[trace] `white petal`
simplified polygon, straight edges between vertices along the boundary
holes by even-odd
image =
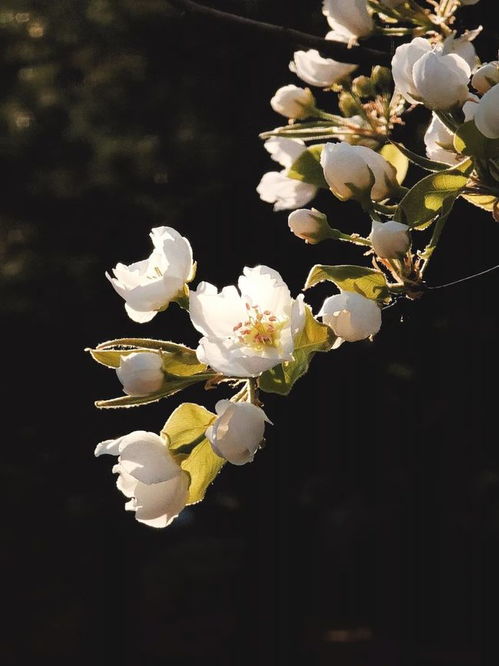
[[[152,320],[156,315],[159,312],[155,310],[148,312],[142,312],[135,310],[125,303],[125,309],[130,319],[131,319],[137,323],[146,323]]]
[[[291,313],[292,300],[289,289],[278,272],[264,265],[260,265],[253,268],[245,267],[243,270],[243,275],[238,279],[238,284],[243,300],[251,305],[258,306],[261,311],[268,310],[274,315],[289,318]]]
[[[225,287],[219,294],[213,285],[201,281],[196,290],[190,291],[189,304],[189,313],[194,327],[204,335],[211,337],[227,337],[233,335],[235,326],[246,318],[247,312],[240,295],[234,286]]]
[[[184,471],[165,482],[149,485],[138,483],[135,490],[136,519],[150,526],[159,528],[169,525],[185,506],[187,499],[189,481],[188,476]]]
[[[306,146],[304,142],[298,139],[290,139],[283,137],[272,137],[264,142],[264,147],[269,153],[274,161],[278,162],[283,167],[288,168],[292,166],[292,165],[305,150]]]
[[[94,455],[97,457],[104,454],[114,455],[119,456],[119,448],[122,438],[117,438],[113,439],[106,440],[98,444],[94,451]]]
[[[142,432],[140,434],[136,433],[120,446],[119,464],[124,471],[139,481],[146,484],[156,484],[167,480],[177,475],[180,469],[169,452],[164,441],[156,433]]]
[[[266,355],[259,355],[255,352],[235,347],[230,342],[202,337],[196,351],[197,357],[201,362],[205,363],[217,371],[227,376],[242,377],[254,377],[286,360],[291,360],[291,355],[284,356],[275,348],[266,349]]]
[[[256,189],[262,200],[266,202],[274,204],[274,211],[286,210],[303,207],[313,199],[317,193],[317,187],[295,179],[288,178],[284,172],[268,172],[263,175],[259,184]]]

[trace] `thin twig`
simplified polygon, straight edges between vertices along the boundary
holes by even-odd
[[[430,286],[426,285],[426,289],[430,290],[434,290],[448,287],[459,284],[464,282],[481,276],[491,272],[495,270],[499,269],[499,264],[492,267],[477,273],[454,281],[441,285],[434,286]]]
[[[326,39],[287,27],[259,21],[220,10],[188,0],[166,0],[175,8],[185,12],[195,14],[219,21],[229,22],[233,24],[266,33],[269,37],[276,38],[294,45],[306,46],[314,48],[329,56],[344,62],[355,64],[370,65],[374,63],[382,65],[389,66],[392,58],[389,53],[361,46],[355,46],[350,48],[344,43]]]

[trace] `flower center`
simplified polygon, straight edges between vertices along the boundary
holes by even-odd
[[[237,323],[233,328],[237,341],[242,345],[249,347],[257,351],[262,351],[266,348],[271,347],[277,348],[280,344],[280,333],[286,321],[279,321],[277,317],[268,310],[261,312],[259,306],[252,306],[246,302],[246,308],[248,312],[248,317],[246,321]]]

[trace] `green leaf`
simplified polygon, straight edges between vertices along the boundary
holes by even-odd
[[[401,185],[405,178],[408,170],[409,162],[408,157],[393,143],[387,143],[380,149],[380,153],[395,169],[397,182]]]
[[[182,462],[197,444],[205,438],[205,432],[217,416],[202,406],[194,403],[183,403],[174,410],[166,422],[160,434],[167,442],[169,450],[179,463]]]
[[[400,152],[404,154],[408,159],[410,161],[416,165],[428,171],[437,172],[449,169],[449,165],[448,164],[428,159],[417,154],[407,148],[402,144],[392,141],[392,144],[398,148]]]
[[[320,164],[320,157],[324,144],[316,144],[306,149],[291,166],[286,173],[287,177],[311,184],[317,187],[328,189],[329,187],[324,178],[323,170]]]
[[[395,214],[394,219],[416,229],[420,228],[438,215],[445,205],[447,210],[448,200],[454,201],[466,185],[473,166],[472,159],[467,159],[455,167],[428,175],[413,186],[406,194],[399,204]]]
[[[475,157],[488,159],[499,156],[499,139],[490,139],[484,136],[477,128],[473,120],[470,120],[461,125],[456,131],[454,138],[454,146],[457,152],[466,155],[470,155]]]
[[[215,373],[202,373],[185,377],[181,377],[165,374],[165,379],[161,389],[145,396],[130,396],[126,395],[121,397],[107,400],[100,400],[95,402],[95,406],[99,408],[117,408],[138,406],[158,401],[162,398],[168,397],[194,384],[212,379]]]
[[[311,270],[307,278],[304,288],[305,290],[325,280],[335,283],[340,289],[348,291],[353,291],[373,300],[387,300],[390,296],[385,275],[380,271],[360,266],[352,265],[339,265],[335,266],[321,265],[315,265]]]
[[[190,483],[187,504],[193,504],[201,501],[204,497],[207,488],[219,472],[226,461],[214,453],[210,443],[205,436],[206,431],[216,418],[215,414],[195,403],[184,403],[174,410],[165,424],[160,435],[165,439],[169,450],[183,470],[189,473]]]
[[[331,328],[318,322],[314,317],[310,307],[306,304],[305,323],[304,328],[295,343],[294,360],[283,363],[263,373],[258,380],[259,387],[266,392],[288,395],[295,382],[307,372],[311,359],[315,353],[329,351],[332,347],[336,338]]]
[[[487,211],[492,212],[497,204],[499,200],[496,196],[492,195],[474,194],[463,194],[462,197],[466,200],[474,205]]]
[[[207,366],[198,361],[195,350],[176,343],[152,340],[130,339],[122,339],[103,343],[95,349],[86,349],[97,362],[111,368],[115,369],[120,366],[121,358],[130,354],[142,351],[159,351],[163,360],[163,370],[173,375],[180,376],[189,376],[206,371]],[[131,343],[144,342],[149,346],[136,345]],[[128,348],[118,349],[107,348],[123,346]]]
[[[212,482],[218,474],[227,460],[218,456],[214,452],[209,441],[205,438],[198,444],[195,447],[190,454],[181,464],[181,468],[189,474],[190,478],[190,483],[187,502],[188,505],[200,502],[204,498],[207,488]]]

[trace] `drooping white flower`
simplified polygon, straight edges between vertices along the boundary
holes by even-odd
[[[323,323],[329,326],[338,337],[333,348],[340,346],[344,341],[355,342],[375,335],[381,327],[381,310],[377,303],[355,292],[341,291],[340,293],[330,297],[325,300],[318,316],[322,317]]]
[[[499,61],[494,61],[482,65],[473,75],[471,81],[473,87],[481,94],[485,94],[488,90],[499,82]]]
[[[358,65],[344,63],[336,61],[330,58],[322,58],[317,50],[312,49],[307,51],[296,51],[288,68],[304,81],[310,85],[320,87],[329,87],[343,79],[358,67]]]
[[[309,244],[316,244],[329,237],[330,228],[326,216],[313,208],[311,209],[298,209],[292,212],[288,217],[288,225],[292,233]]]
[[[437,49],[421,56],[414,65],[413,70],[414,83],[419,96],[426,107],[436,110],[448,110],[455,106],[463,104],[469,94],[468,83],[471,73],[470,67],[464,59],[455,53],[446,53]]]
[[[432,114],[432,119],[429,126],[426,131],[424,137],[424,141],[426,148],[426,153],[429,159],[453,165],[462,160],[462,156],[456,153],[453,146],[453,141],[454,135],[435,114]]]
[[[209,427],[206,432],[206,437],[210,442],[215,453],[235,465],[242,465],[252,461],[257,450],[262,442],[264,434],[265,422],[271,423],[262,409],[250,403],[235,403],[228,400],[219,400],[215,407],[217,418]]]
[[[390,192],[396,185],[396,172],[394,167],[378,153],[364,146],[353,146],[345,142],[338,143],[326,143],[322,151],[320,162],[324,172],[324,177],[334,194],[342,200],[350,199],[354,194],[347,184],[350,183],[360,190],[368,192],[371,181],[371,172],[375,179],[369,196],[375,201],[379,201],[389,196]]]
[[[118,462],[113,468],[113,472],[118,474],[117,487],[129,500],[125,506],[126,510],[134,511],[137,520],[150,526],[159,528],[169,525],[185,506],[187,500],[189,484],[189,475],[180,468],[171,455],[164,441],[155,432],[135,431],[127,435],[115,439],[102,442],[95,449],[95,456],[106,454],[118,456]]]
[[[499,85],[495,85],[483,95],[478,104],[473,118],[477,128],[483,135],[490,139],[495,139],[499,138]]]
[[[116,372],[119,379],[123,385],[123,390],[127,395],[136,396],[144,396],[159,390],[163,384],[165,375],[162,369],[162,359],[159,353],[146,351],[144,352],[134,352],[130,354],[121,356],[120,365]]]
[[[195,291],[190,292],[190,317],[195,328],[203,334],[196,351],[198,359],[224,375],[238,377],[254,377],[282,362],[293,359],[294,341],[303,328],[305,312],[302,297],[292,298],[288,288],[277,271],[265,266],[246,267],[238,281],[239,292],[235,286],[224,287],[219,293],[215,286],[202,281]]]
[[[355,39],[367,36],[374,30],[374,22],[368,10],[366,0],[323,0],[323,13],[326,17],[331,28],[343,34],[348,33]]]
[[[411,241],[409,233],[409,227],[405,224],[392,220],[383,223],[373,219],[370,238],[374,252],[378,257],[385,258],[397,258],[406,253],[411,245]]]
[[[315,105],[315,100],[309,88],[301,88],[291,84],[279,88],[271,99],[270,102],[272,109],[278,113],[288,118],[297,119],[303,119],[309,117]]]
[[[265,173],[261,179],[256,189],[263,201],[274,204],[274,211],[286,210],[304,206],[312,200],[317,194],[317,187],[299,180],[287,177],[286,172],[306,149],[305,143],[300,140],[281,137],[273,137],[265,141],[264,146],[274,160],[285,168],[280,172],[273,171]]]
[[[127,265],[119,263],[113,270],[113,276],[106,272],[107,277],[119,295],[126,301],[125,308],[128,315],[134,322],[143,323],[151,320],[160,310],[164,310],[183,290],[184,286],[191,276],[193,268],[192,250],[189,241],[171,227],[158,227],[153,229],[150,234],[154,248],[150,256],[145,260]]]

